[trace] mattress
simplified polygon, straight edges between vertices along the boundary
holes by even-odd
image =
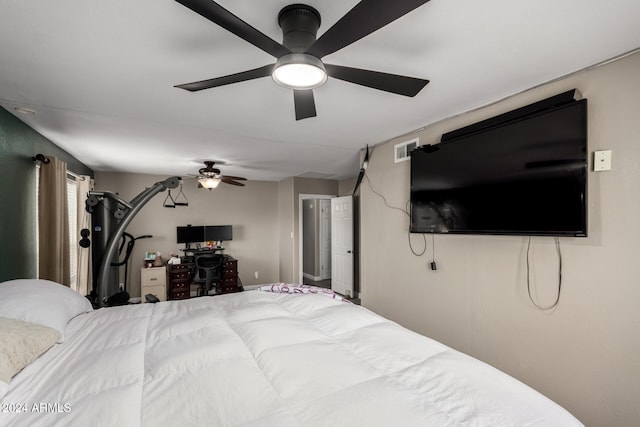
[[[316,294],[285,294],[251,291],[243,293],[100,309],[74,317],[66,327],[64,342],[55,345],[13,378],[1,405],[0,426],[221,426],[266,427],[313,426],[440,426],[582,426],[569,412],[531,388],[491,366],[415,333],[362,307]]]

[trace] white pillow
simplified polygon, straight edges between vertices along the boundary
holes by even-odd
[[[0,316],[39,324],[50,327],[60,332],[60,338],[57,342],[63,342],[66,325],[71,319],[82,313],[92,311],[93,307],[87,298],[65,286],[48,280],[32,279],[17,279],[0,283]]]

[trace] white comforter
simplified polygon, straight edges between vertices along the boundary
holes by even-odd
[[[434,341],[407,330],[363,308],[319,295],[288,295],[252,291],[229,295],[102,309],[79,316],[68,325],[65,343],[56,345],[12,380],[0,417],[0,426],[235,426],[276,427],[303,426],[437,426],[577,426],[582,425],[564,409],[518,381],[485,364]]]

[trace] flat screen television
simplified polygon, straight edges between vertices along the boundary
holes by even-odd
[[[177,243],[196,243],[205,241],[204,234],[204,226],[177,226]]]
[[[565,236],[587,237],[587,99],[575,100],[572,91],[444,135],[441,143],[417,148],[411,154],[411,214],[410,231],[414,233],[436,233]]]
[[[205,226],[204,231],[205,241],[228,241],[232,240],[232,225],[217,225],[215,226]]]

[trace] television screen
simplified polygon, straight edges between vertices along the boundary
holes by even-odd
[[[216,226],[205,226],[204,234],[205,236],[205,241],[228,241],[232,240],[232,225],[218,225]]]
[[[424,233],[496,234],[509,235],[587,236],[586,192],[587,186],[587,100],[573,101],[521,117],[456,134],[454,138],[433,146],[420,147],[411,153],[411,232]]]
[[[177,243],[192,243],[203,242],[205,241],[204,234],[204,226],[177,226]]]

